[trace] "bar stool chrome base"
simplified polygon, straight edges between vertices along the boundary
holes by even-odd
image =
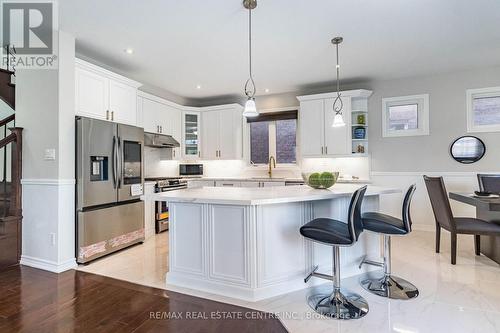
[[[331,318],[348,320],[351,319],[356,319],[364,317],[369,312],[369,307],[367,301],[359,295],[343,289],[337,290],[330,294],[314,294],[308,297],[308,304],[314,311],[320,314]]]
[[[391,275],[385,275],[381,277],[376,277],[370,276],[370,273],[369,273],[360,279],[360,283],[364,289],[376,295],[392,299],[402,300],[406,300],[415,298],[420,294],[416,286],[404,279]]]

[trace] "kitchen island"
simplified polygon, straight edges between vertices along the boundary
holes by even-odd
[[[326,282],[324,280],[312,279],[306,285],[303,279],[315,264],[319,264],[319,271],[331,275],[332,247],[306,241],[299,233],[299,227],[316,217],[329,217],[346,222],[351,194],[360,186],[353,184],[337,184],[327,190],[318,190],[305,186],[297,186],[262,188],[222,188],[206,187],[159,193],[149,195],[144,199],[169,202],[170,210],[169,253],[169,271],[166,277],[167,286],[175,286],[198,290],[250,301],[254,301],[301,289],[314,284]],[[362,273],[358,268],[359,261],[365,255],[379,259],[379,235],[364,232],[354,246],[341,249],[342,278]],[[380,195],[400,192],[400,190],[369,186],[363,204],[363,211],[378,211]]]

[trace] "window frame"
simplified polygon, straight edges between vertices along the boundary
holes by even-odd
[[[267,169],[268,164],[251,164],[251,150],[250,123],[245,121],[245,143],[246,149],[245,155],[246,157],[247,167],[253,170],[258,169]],[[296,122],[296,163],[279,163],[276,160],[276,168],[281,169],[295,169],[300,168],[299,161],[300,163],[299,142],[299,117],[297,117]],[[276,121],[269,121],[269,154],[276,158]],[[297,111],[300,109],[297,107],[286,107],[282,108],[279,108],[263,110],[259,110],[261,114],[267,113],[289,111]]]
[[[382,98],[382,137],[395,137],[418,136],[422,136],[429,135],[429,94],[420,94],[418,95],[403,96],[387,98]],[[410,130],[389,130],[389,108],[396,106],[414,105],[417,104],[417,110],[418,128]]]
[[[488,88],[470,89],[466,90],[467,116],[467,133],[490,132],[500,132],[500,124],[486,125],[475,125],[474,122],[475,118],[473,104],[475,98],[494,97],[500,97],[500,87],[486,87]]]

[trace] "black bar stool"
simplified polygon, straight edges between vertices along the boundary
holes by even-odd
[[[323,315],[338,319],[355,319],[363,317],[367,314],[369,309],[368,304],[360,295],[341,289],[340,282],[340,246],[352,246],[358,240],[359,236],[363,230],[361,218],[361,205],[367,187],[365,186],[355,191],[350,202],[348,219],[347,223],[332,219],[326,218],[318,218],[311,221],[300,228],[301,235],[310,240],[333,247],[333,276],[317,273],[318,266],[315,266],[313,270],[304,280],[306,282],[313,276],[327,279],[333,281],[333,292],[330,294],[322,294],[312,295],[308,297],[308,304],[317,312]]]
[[[391,270],[391,235],[405,235],[411,232],[411,228],[410,205],[412,197],[416,189],[416,185],[411,185],[404,198],[402,215],[403,220],[384,214],[375,212],[367,212],[362,215],[363,228],[370,231],[383,234],[384,248],[383,252],[384,256],[383,263],[367,260],[365,256],[359,266],[360,268],[364,264],[368,264],[383,267],[385,274],[381,277],[372,277],[370,273],[363,277],[360,282],[364,289],[376,295],[393,299],[409,299],[417,297],[419,293],[418,289],[411,283],[401,278],[392,275]]]

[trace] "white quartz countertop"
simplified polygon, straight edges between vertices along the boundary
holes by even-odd
[[[193,188],[152,194],[146,195],[141,198],[144,200],[159,201],[201,203],[239,205],[259,205],[311,201],[332,199],[353,195],[351,194],[361,186],[354,184],[340,184],[336,183],[331,189],[314,189],[308,186],[290,186],[262,188],[216,187]],[[399,189],[381,187],[369,185],[365,196],[368,196],[396,193],[401,193]]]

